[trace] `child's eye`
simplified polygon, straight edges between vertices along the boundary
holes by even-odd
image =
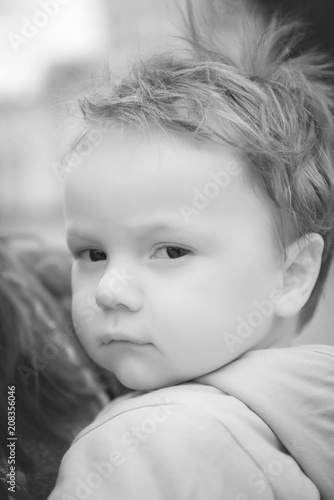
[[[187,255],[192,252],[189,250],[181,247],[173,246],[165,246],[157,249],[154,255],[154,258],[161,258],[178,259]]]
[[[83,250],[79,252],[78,251],[77,257],[80,259],[87,260],[91,262],[95,262],[99,261],[106,260],[107,256],[106,256],[105,252],[102,251],[97,249],[86,249],[88,250]]]

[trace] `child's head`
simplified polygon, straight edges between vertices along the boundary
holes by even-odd
[[[238,61],[232,62],[224,53],[200,48],[189,58],[156,57],[140,65],[128,79],[99,93],[83,103],[84,114],[90,127],[105,124],[103,141],[66,179],[65,208],[69,246],[75,257],[73,272],[73,313],[79,337],[88,353],[97,363],[114,372],[123,384],[131,388],[150,389],[186,381],[219,368],[249,350],[271,347],[279,342],[285,319],[299,317],[299,331],[312,316],[328,272],[333,244],[334,210],[334,154],[332,142],[334,135],[333,105],[329,66],[323,56],[300,53],[296,41],[299,25],[281,25],[273,21],[260,32],[248,26],[248,37],[240,47]]]

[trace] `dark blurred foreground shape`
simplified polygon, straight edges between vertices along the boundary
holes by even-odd
[[[26,239],[2,237],[0,241],[0,401],[1,408],[0,433],[1,437],[0,460],[0,488],[3,494],[7,490],[6,481],[8,451],[7,446],[7,386],[15,386],[16,434],[16,460],[17,498],[29,498],[28,491],[34,500],[45,500],[53,488],[61,459],[78,432],[92,421],[104,404],[123,390],[112,376],[104,373],[86,357],[76,338],[70,316],[70,271],[71,261],[66,253],[51,250]]]

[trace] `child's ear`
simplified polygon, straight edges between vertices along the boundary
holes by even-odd
[[[286,259],[283,265],[282,272],[282,284],[281,289],[277,291],[275,303],[275,311],[278,316],[285,317],[289,317],[298,313],[307,302],[311,294],[318,277],[321,265],[321,261],[324,245],[324,240],[318,233],[311,233],[290,244],[286,250]]]

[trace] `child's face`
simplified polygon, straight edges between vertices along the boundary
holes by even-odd
[[[271,343],[272,312],[260,314],[255,302],[268,301],[281,282],[281,261],[273,233],[273,216],[267,203],[256,194],[245,176],[246,166],[238,155],[226,149],[193,144],[176,139],[168,140],[153,136],[149,139],[133,134],[105,137],[103,143],[67,177],[65,188],[65,209],[69,246],[75,257],[72,274],[73,296],[73,314],[79,337],[88,354],[99,364],[114,373],[124,385],[136,389],[151,389],[187,381],[217,369],[249,350],[266,347]],[[247,318],[256,317],[258,326],[250,324]]]

